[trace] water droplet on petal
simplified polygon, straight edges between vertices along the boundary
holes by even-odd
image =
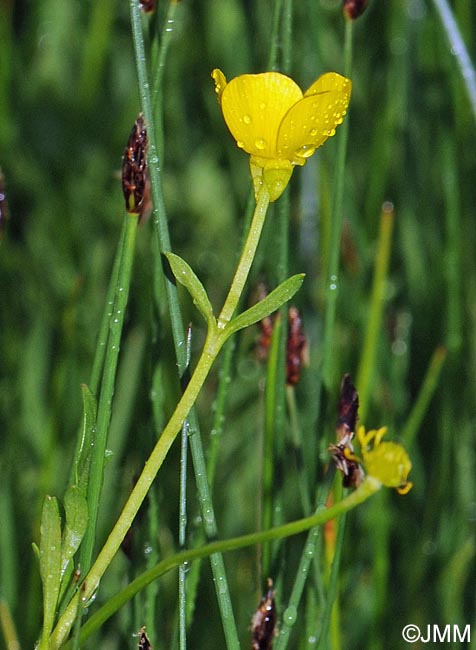
[[[309,132],[309,136],[310,134],[313,138],[316,134],[317,136],[317,130],[316,128],[312,128]]]
[[[259,106],[260,110],[264,110],[266,108],[266,104],[265,102],[261,102]]]
[[[266,147],[266,142],[264,139],[260,138],[256,140],[255,143],[256,148],[260,150],[264,150]]]
[[[251,124],[252,120],[251,116],[247,114],[246,113],[243,117],[243,122],[248,125]]]
[[[238,147],[243,149],[244,147],[245,146],[243,141],[239,141],[238,139],[237,144]]]
[[[307,144],[303,145],[295,151],[295,155],[299,157],[305,158],[309,158],[315,152],[316,148],[313,144]]]

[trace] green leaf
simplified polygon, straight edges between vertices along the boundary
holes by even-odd
[[[202,284],[189,265],[180,257],[170,252],[165,253],[165,254],[176,280],[186,288],[191,296],[194,303],[211,328],[216,326],[216,321],[213,313],[213,309],[205,289]]]
[[[254,324],[261,320],[278,309],[286,302],[294,296],[301,286],[305,276],[304,274],[298,274],[291,277],[286,280],[276,288],[261,301],[239,315],[230,321],[226,328],[227,337],[239,330]]]
[[[65,519],[66,519],[63,535],[61,565],[61,575],[63,577],[69,562],[79,547],[86,530],[88,519],[88,512],[87,501],[78,486],[70,486],[66,492],[64,498]]]
[[[75,470],[75,480],[76,484],[84,495],[87,493],[87,489],[92,449],[92,442],[93,432],[96,420],[97,406],[96,398],[87,386],[83,384],[81,387],[82,391],[83,405],[83,411],[81,437],[79,448],[77,452]]]
[[[43,505],[41,519],[39,552],[40,572],[43,588],[43,618],[42,645],[46,644],[54,624],[61,580],[61,521],[56,498],[46,495]]]

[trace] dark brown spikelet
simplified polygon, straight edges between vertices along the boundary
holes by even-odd
[[[345,16],[349,19],[354,20],[361,16],[364,12],[367,6],[367,0],[343,0],[343,12]]]
[[[5,230],[6,224],[9,217],[9,211],[8,204],[5,191],[4,176],[0,168],[0,239],[1,239]]]
[[[286,351],[286,381],[287,385],[294,385],[299,382],[302,366],[306,362],[307,354],[307,340],[304,332],[303,323],[299,311],[296,307],[291,306],[288,311],[288,331]]]
[[[276,634],[276,624],[277,618],[272,578],[268,578],[267,584],[268,589],[252,619],[252,650],[271,650],[273,645],[273,641]]]
[[[155,11],[156,10],[157,0],[140,0],[141,10],[145,13],[151,13]]]
[[[124,152],[122,171],[122,184],[127,213],[142,215],[147,200],[148,182],[147,157],[147,133],[142,114],[140,114],[135,123]]]
[[[152,647],[148,638],[145,631],[145,627],[142,627],[139,633],[139,635],[138,650],[152,650]]]
[[[357,487],[361,482],[363,478],[363,472],[358,462],[352,456],[354,451],[352,442],[355,432],[356,424],[358,417],[358,410],[359,404],[358,393],[348,374],[345,374],[341,384],[340,395],[338,403],[338,418],[336,428],[337,444],[331,444],[329,450],[338,470],[343,474],[343,487]]]
[[[340,396],[338,403],[338,418],[336,430],[339,442],[346,434],[355,432],[357,417],[358,417],[359,399],[357,391],[350,378],[350,374],[345,374],[341,383]]]

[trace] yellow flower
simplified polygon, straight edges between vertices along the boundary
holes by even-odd
[[[379,481],[385,486],[397,488],[397,491],[401,494],[405,494],[412,488],[412,483],[407,481],[407,477],[411,469],[412,464],[406,452],[402,446],[396,443],[390,442],[380,442],[387,431],[387,427],[383,427],[377,430],[370,430],[366,432],[364,427],[360,425],[357,436],[361,447],[361,452],[366,473]],[[373,439],[373,446],[369,450],[368,445]]]
[[[295,165],[304,165],[309,157],[331,136],[335,135],[335,128],[343,122],[351,94],[351,81],[336,73],[327,73],[318,78],[304,94],[292,79],[278,72],[239,75],[228,83],[221,70],[215,69],[212,75],[225,121],[238,146],[250,154],[250,166],[256,196],[264,182],[267,187],[271,201],[276,200],[284,190],[288,183]]]

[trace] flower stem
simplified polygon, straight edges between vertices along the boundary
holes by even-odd
[[[86,603],[94,596],[103,575],[119,548],[172,444],[195,402],[215,359],[228,336],[226,326],[235,310],[243,289],[259,240],[269,202],[268,192],[264,187],[258,198],[249,233],[228,295],[222,313],[230,314],[226,320],[222,320],[223,324],[221,330],[213,329],[208,335],[201,355],[190,380],[175,410],[157,442],[112,531],[85,579],[81,591],[81,600]],[[52,637],[52,648],[58,648],[68,632],[77,607],[77,596],[75,596],[60,619]],[[222,563],[222,558],[215,557],[215,561]],[[231,647],[237,646],[235,642]]]
[[[122,606],[153,581],[185,562],[196,560],[217,553],[223,553],[299,534],[314,527],[322,525],[326,522],[354,508],[365,501],[381,488],[381,483],[372,477],[367,477],[359,487],[338,503],[327,509],[320,509],[311,516],[266,530],[208,544],[199,548],[192,549],[175,554],[163,560],[130,583],[126,588],[114,596],[86,622],[81,631],[80,640],[84,641]],[[65,650],[69,650],[69,644],[65,644]]]
[[[218,328],[222,330],[231,319],[240,299],[251,265],[255,255],[267,211],[269,203],[269,194],[264,184],[259,193],[249,232],[243,250],[234,278],[224,305],[218,319]]]

